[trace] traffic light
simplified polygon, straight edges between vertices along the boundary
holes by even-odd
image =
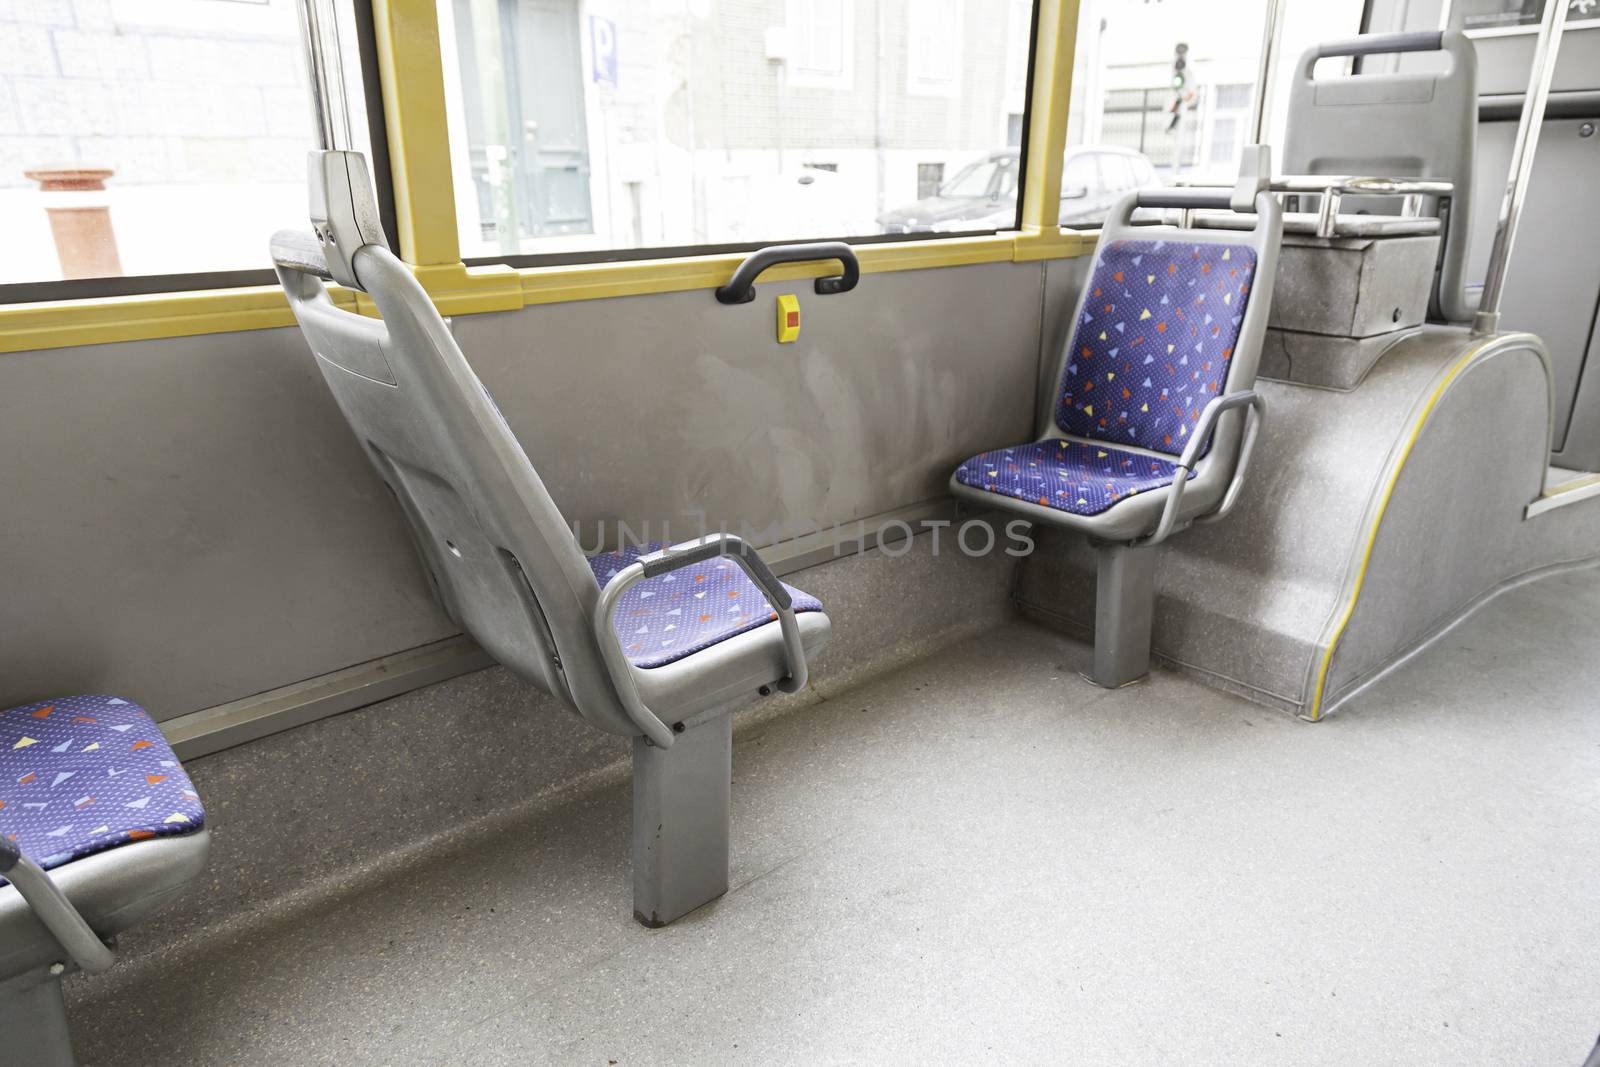
[[[1186,68],[1187,64],[1186,58],[1189,45],[1180,42],[1175,45],[1171,83],[1173,88],[1179,91],[1183,90],[1187,82]]]

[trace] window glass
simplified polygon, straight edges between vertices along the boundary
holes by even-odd
[[[996,229],[1016,224],[1021,115],[1025,113],[1032,6],[1024,0],[773,0],[439,0],[452,156],[463,253],[468,259],[490,259],[922,232]]]
[[[1103,180],[1108,191],[1119,192],[1132,188],[1138,184],[1134,176],[1130,158],[1117,153],[1106,152],[1099,154],[1099,164]]]
[[[276,228],[308,228],[306,153],[315,146],[307,73],[294,0],[100,0],[90,3],[16,2],[0,8],[0,284],[268,269],[267,240]],[[363,100],[354,24],[340,26],[350,99]],[[355,145],[366,150],[365,115],[352,115]],[[341,4],[341,17],[351,19],[351,5]]]
[[[1449,23],[1452,27],[1467,30],[1497,30],[1538,26],[1544,14],[1545,0],[1458,0],[1447,9]],[[1568,23],[1600,19],[1600,4],[1590,0],[1567,0],[1569,6]]]
[[[1251,140],[1268,0],[1082,0],[1067,134],[1069,146],[1115,145],[1138,153],[1129,159],[1135,186],[1190,181],[1227,181],[1235,177],[1243,147]],[[1284,3],[1281,8],[1282,26],[1267,104],[1266,142],[1282,143],[1282,106],[1296,58],[1311,44],[1359,33],[1362,0],[1324,0],[1316,4]],[[1088,222],[1076,221],[1094,212],[1077,212],[1070,225],[1097,225],[1109,209],[1109,202]],[[1119,167],[1111,188],[1121,188],[1122,173]]]

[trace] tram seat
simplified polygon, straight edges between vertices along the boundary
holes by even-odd
[[[1471,41],[1459,30],[1370,34],[1313,46],[1301,55],[1292,81],[1283,151],[1283,173],[1295,175],[1370,175],[1452,181],[1455,190],[1448,198],[1422,197],[1421,214],[1442,219],[1443,234],[1428,313],[1432,320],[1468,324],[1476,311],[1478,292],[1465,286],[1478,121],[1477,56]],[[1444,52],[1449,57],[1449,68],[1317,79],[1313,71],[1320,58]],[[1397,200],[1352,196],[1344,198],[1340,209],[1353,215],[1396,210]],[[1414,232],[1415,219],[1393,221],[1409,227],[1371,236],[1394,236]],[[1297,218],[1288,233],[1306,225]]]
[[[356,153],[322,152],[311,155],[312,219],[317,234],[279,233],[271,241],[278,276],[326,382],[369,458],[398,501],[443,609],[503,666],[552,695],[599,729],[634,739],[634,911],[647,926],[664,925],[727,890],[732,709],[777,690],[794,692],[807,685],[807,659],[826,642],[831,624],[817,601],[778,581],[753,547],[733,536],[716,535],[673,547],[638,546],[588,560],[535,469],[410,268],[390,253],[379,225],[364,160]],[[365,292],[377,306],[381,320],[343,310],[330,299],[325,278]]]
[[[88,695],[66,697],[0,711],[0,1029],[5,1045],[4,1061],[42,1067],[73,1062],[59,980],[68,970],[102,971],[113,962],[107,941],[174,901],[204,868],[210,842],[201,801],[154,720],[141,706],[113,696]]]
[[[1267,188],[1270,163],[1266,148],[1251,146],[1233,190],[1178,188],[1130,193],[1117,204],[1102,230],[1066,348],[1060,356],[1057,393],[1040,441],[972,456],[951,477],[950,491],[963,502],[1018,514],[1035,522],[1087,534],[1096,549],[1098,573],[1094,667],[1089,678],[1114,689],[1148,673],[1155,547],[1183,526],[1220,519],[1233,507],[1247,469],[1263,405],[1253,387],[1270,308],[1282,227],[1280,206]],[[1254,216],[1249,232],[1133,226],[1136,208],[1217,208]]]

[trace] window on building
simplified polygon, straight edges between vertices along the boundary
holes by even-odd
[[[1026,113],[1027,77],[1014,78],[1010,66],[1028,53],[1032,8],[996,20],[971,0],[615,0],[602,9],[576,0],[439,0],[451,149],[463,254],[470,261],[527,263],[621,258],[696,247],[736,247],[785,240],[987,231],[1016,226],[1021,152],[1006,144],[1015,116]],[[914,91],[907,61],[920,50],[927,58],[919,78],[955,73],[958,95]],[[939,42],[949,38],[960,48],[956,58]]]
[[[846,90],[851,87],[854,7],[852,0],[787,0],[787,20],[783,29],[790,56],[790,82],[793,86]]]
[[[914,95],[955,97],[961,92],[961,42],[963,35],[963,0],[923,0],[919,3],[906,5],[907,33],[907,92]]]
[[[0,258],[0,302],[269,283],[267,241],[276,228],[309,228],[305,154],[315,146],[307,70],[294,0],[225,3],[203,0],[102,0],[96,3],[17,3],[0,6]],[[340,4],[348,98],[363,101],[361,47],[371,20]],[[366,115],[351,116],[357,147],[368,151]]]

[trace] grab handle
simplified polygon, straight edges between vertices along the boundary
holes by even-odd
[[[727,284],[717,289],[715,295],[720,303],[732,305],[749,302],[755,299],[754,284],[758,275],[770,267],[780,263],[838,260],[844,269],[840,275],[815,279],[814,289],[819,296],[847,292],[857,285],[860,274],[859,263],[853,250],[845,242],[814,242],[799,244],[774,245],[762,248],[753,253],[740,264]]]
[[[1412,52],[1440,51],[1444,48],[1443,31],[1411,31],[1391,33],[1368,34],[1346,39],[1321,43],[1315,47],[1318,58],[1349,56],[1360,56]]]

